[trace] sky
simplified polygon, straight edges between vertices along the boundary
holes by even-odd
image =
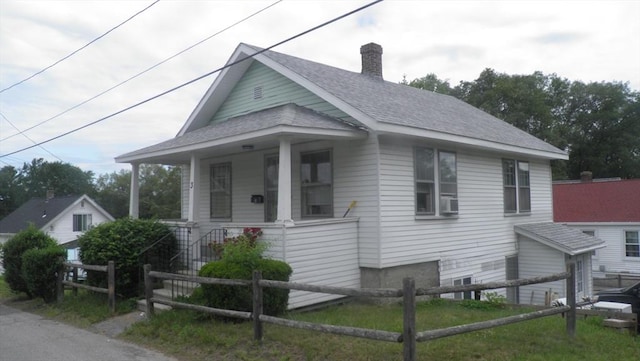
[[[123,110],[223,66],[239,43],[268,47],[372,2],[347,0],[223,1],[186,0],[34,1],[0,0],[0,89],[9,88],[0,92],[0,168],[9,165],[18,168],[36,158],[67,163],[98,175],[131,168],[128,164],[115,163],[115,157],[174,137],[215,79],[217,73],[128,110]],[[486,67],[505,74],[531,74],[536,71],[582,82],[618,81],[628,83],[631,89],[640,92],[640,0],[611,1],[417,1],[387,0],[281,45],[272,50],[357,72],[361,69],[359,47],[373,41],[383,46],[383,77],[388,81],[412,80],[432,73],[454,86],[461,81],[474,81]],[[11,86],[46,68],[46,70],[19,84]]]

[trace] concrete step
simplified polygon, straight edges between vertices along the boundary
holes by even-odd
[[[190,295],[196,287],[198,287],[200,284],[196,282],[181,281],[171,280],[163,280],[164,289],[173,290],[180,295]]]
[[[154,303],[154,308],[155,312],[161,312],[165,311],[170,310],[173,308],[164,304]],[[137,309],[142,312],[147,312],[147,307],[145,298],[137,301]]]

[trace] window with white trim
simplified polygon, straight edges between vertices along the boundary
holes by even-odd
[[[625,256],[628,257],[640,258],[640,246],[639,231],[625,231]]]
[[[330,150],[324,150],[315,152],[301,153],[301,167],[300,171],[301,177],[301,184],[302,218],[312,218],[333,217],[333,198],[332,175],[332,158]]]
[[[530,180],[529,163],[524,161],[520,161],[508,159],[502,159],[503,176],[504,198],[504,213],[529,213],[531,209]]]
[[[417,215],[449,215],[458,213],[457,180],[456,153],[444,151],[439,151],[429,148],[416,147],[414,150],[414,168],[416,203],[416,209],[415,210]]]
[[[82,232],[87,231],[90,227],[92,223],[92,215],[90,214],[74,214],[73,217],[73,232]]]
[[[455,279],[453,281],[453,286],[470,285],[471,283],[471,277],[463,277],[465,278]],[[454,299],[472,299],[472,292],[470,291],[466,291],[464,292],[455,292],[454,295]]]
[[[218,164],[214,164],[210,166],[210,218],[221,218],[230,219],[231,217],[232,192],[231,183],[231,163],[222,163]]]
[[[576,291],[579,293],[584,291],[584,263],[582,259],[578,259],[576,262]]]

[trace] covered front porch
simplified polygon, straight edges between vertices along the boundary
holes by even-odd
[[[360,219],[352,209],[356,196],[350,191],[360,180],[349,174],[358,162],[358,154],[366,152],[371,143],[367,131],[299,106],[288,104],[249,114],[207,126],[195,132],[180,135],[173,139],[117,158],[118,162],[127,162],[132,165],[130,217],[138,218],[139,164],[150,163],[182,166],[181,207],[182,220],[170,222],[174,227],[182,229],[181,252],[172,260],[192,270],[198,270],[204,263],[217,259],[210,246],[241,233],[245,227],[260,228],[263,233],[261,240],[269,244],[269,256],[289,263],[293,269],[292,281],[351,287],[360,287],[359,252]],[[290,307],[300,307],[336,297],[296,292],[291,295]]]

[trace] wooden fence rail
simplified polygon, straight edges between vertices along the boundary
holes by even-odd
[[[57,296],[57,301],[62,303],[64,296],[64,286],[66,285],[73,288],[73,294],[77,296],[77,289],[81,288],[100,293],[104,293],[108,295],[108,305],[110,313],[115,313],[115,265],[114,261],[108,261],[108,266],[96,265],[88,265],[68,262],[64,262],[62,268],[58,273]],[[78,269],[82,269],[108,273],[107,274],[107,288],[102,288],[91,286],[78,282]],[[72,281],[65,280],[64,277],[68,268],[72,268]]]
[[[314,285],[261,279],[261,273],[255,270],[252,280],[234,280],[197,277],[151,271],[151,265],[144,266],[146,300],[149,317],[154,315],[153,303],[161,303],[172,307],[188,309],[230,317],[252,320],[254,327],[254,340],[262,341],[263,335],[262,323],[267,323],[296,328],[369,339],[373,340],[403,343],[403,361],[416,361],[416,343],[451,336],[554,315],[561,313],[565,314],[567,332],[571,337],[575,336],[576,309],[575,294],[575,263],[567,263],[567,271],[548,276],[471,285],[437,287],[416,289],[413,278],[404,278],[402,289],[357,289]],[[435,330],[416,332],[416,295],[438,295],[448,293],[494,289],[549,282],[566,279],[568,305],[487,321]],[[263,314],[262,291],[263,287],[269,287],[361,297],[402,297],[403,309],[403,333],[370,329],[305,322],[266,315]],[[253,312],[247,312],[219,309],[153,298],[153,278],[180,280],[210,284],[216,284],[252,287],[253,293]]]

